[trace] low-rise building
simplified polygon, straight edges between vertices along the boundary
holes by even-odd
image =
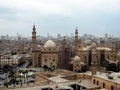
[[[110,73],[106,73],[98,72],[97,74],[92,77],[92,83],[100,86],[100,88],[104,88],[108,90],[120,90],[120,73],[119,72],[117,73],[114,72]]]

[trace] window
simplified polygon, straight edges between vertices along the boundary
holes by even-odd
[[[52,62],[51,61],[50,66],[52,66]]]
[[[105,88],[105,83],[103,83],[103,88]]]
[[[88,57],[84,56],[84,62],[87,63],[87,58]]]
[[[99,81],[97,81],[97,85],[99,85]]]
[[[111,86],[111,90],[114,90],[114,88],[115,87]]]
[[[93,84],[95,84],[95,78],[93,81]]]
[[[55,65],[53,65],[53,68],[55,68]]]
[[[55,59],[52,60],[55,61]]]
[[[75,65],[78,66],[78,64]]]
[[[96,61],[94,61],[94,64],[96,64]]]
[[[47,62],[47,59],[45,59],[45,62]]]

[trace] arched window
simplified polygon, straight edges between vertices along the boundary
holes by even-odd
[[[103,83],[103,88],[105,88],[105,83]]]
[[[93,81],[93,84],[95,84],[95,78]]]
[[[55,61],[55,59],[52,60]]]
[[[97,81],[97,85],[99,85],[99,81]]]
[[[53,68],[55,68],[55,65],[53,65]]]
[[[43,60],[46,62],[47,62],[47,59]]]
[[[52,66],[53,65],[51,61],[50,66]]]

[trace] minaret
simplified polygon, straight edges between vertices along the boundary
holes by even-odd
[[[36,29],[34,24],[32,30],[33,30],[32,33],[32,49],[33,51],[36,50]]]
[[[67,46],[66,45],[66,39],[64,35],[62,42],[63,43],[63,47]]]
[[[32,33],[32,64],[34,68],[36,65],[36,51],[35,53],[36,49],[36,29],[34,24],[32,30],[33,30]]]
[[[76,26],[75,35],[75,46],[77,46],[79,40],[78,39],[78,28]]]
[[[92,52],[92,60],[91,64],[92,76],[96,74],[97,66],[97,58],[95,48]]]
[[[74,54],[77,55],[79,42],[78,35],[78,30],[76,26],[75,35],[75,43]]]

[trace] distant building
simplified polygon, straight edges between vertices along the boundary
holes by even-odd
[[[6,56],[2,56],[0,62],[1,67],[3,67],[5,65],[11,65],[9,66],[17,65],[22,62],[23,62],[22,59],[23,61],[22,57],[23,59],[23,55],[11,55],[13,56],[9,55],[4,55]]]

